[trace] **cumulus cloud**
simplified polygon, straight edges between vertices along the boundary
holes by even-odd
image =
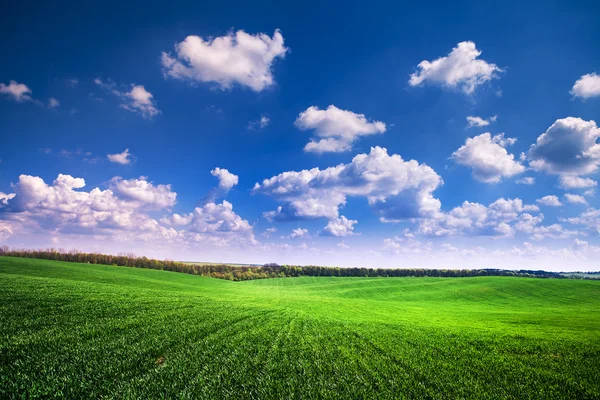
[[[309,232],[307,229],[301,228],[296,228],[298,229],[293,229],[290,235],[285,238],[289,238],[292,239],[299,238],[308,238],[309,236]]]
[[[192,213],[182,216],[177,214],[160,220],[168,226],[170,222],[178,221],[178,224],[171,224],[179,226],[182,229],[178,231],[178,235],[186,242],[191,243],[208,243],[214,245],[222,246],[233,245],[237,246],[246,245],[254,245],[258,244],[253,233],[253,228],[248,221],[244,219],[234,212],[232,204],[224,200],[221,204],[211,202],[195,208]]]
[[[579,97],[585,99],[600,96],[600,76],[595,73],[590,73],[582,76],[576,81],[570,93],[575,97]]]
[[[302,130],[314,130],[315,135],[304,148],[305,151],[310,152],[322,153],[327,152],[341,152],[350,150],[354,142],[362,136],[384,133],[386,130],[386,124],[380,121],[368,121],[364,114],[357,114],[351,111],[342,110],[331,104],[327,109],[321,110],[315,106],[311,106],[300,114],[294,123],[296,127]]]
[[[350,220],[343,216],[339,216],[341,217],[331,220],[328,223],[321,233],[322,236],[334,236],[338,237],[354,235],[354,225],[359,221],[355,220]]]
[[[158,221],[149,215],[149,211],[168,211],[176,204],[176,193],[172,191],[170,185],[154,185],[145,178],[125,180],[117,176],[111,180],[108,189],[102,190],[95,188],[90,191],[80,190],[85,187],[85,179],[60,174],[51,185],[46,184],[40,177],[21,175],[17,184],[13,186],[16,193],[1,197],[7,201],[0,203],[0,221],[7,221],[11,230],[18,226],[30,232],[44,232],[54,234],[94,235],[94,237],[108,237],[114,239],[168,242],[177,242],[183,244],[194,244],[201,243],[213,246],[230,245],[253,245],[257,244],[250,224],[234,212],[231,203],[224,201],[220,204],[210,203],[197,207],[189,214],[169,214]]]
[[[129,202],[135,202],[137,208],[156,210],[169,208],[175,205],[177,194],[171,190],[171,185],[155,185],[147,181],[145,177],[141,177],[138,179],[125,180],[120,177],[114,177],[110,182],[109,186],[115,194]]]
[[[535,179],[532,177],[522,177],[524,178],[517,179],[515,182],[518,184],[528,185],[532,185],[535,184]]]
[[[130,164],[131,162],[131,157],[132,155],[129,151],[129,149],[125,149],[122,153],[110,154],[107,155],[107,158],[112,162],[124,165]]]
[[[503,134],[499,134],[492,137],[490,133],[482,133],[484,134],[467,139],[465,145],[462,146],[452,154],[451,158],[459,164],[472,168],[472,175],[476,180],[487,183],[497,183],[504,177],[511,177],[525,171],[525,167],[515,160],[514,155],[507,152],[506,147],[515,143],[517,139],[511,138],[505,138]]]
[[[559,187],[566,189],[582,189],[589,188],[597,186],[597,182],[589,178],[583,178],[575,176],[566,175],[559,178]]]
[[[556,195],[548,195],[536,200],[539,204],[546,205],[544,206],[557,207],[562,206],[562,204]]]
[[[433,61],[424,60],[417,65],[418,70],[410,76],[409,84],[412,86],[417,86],[427,82],[451,88],[456,88],[468,94],[472,94],[477,87],[497,77],[497,74],[503,71],[496,65],[477,58],[483,53],[477,49],[475,43],[468,41],[464,41],[459,43],[447,56],[441,57]]]
[[[148,197],[139,190],[124,196],[120,191],[93,189],[89,192],[77,190],[85,187],[85,179],[59,174],[51,186],[46,184],[41,178],[27,175],[20,175],[18,184],[14,185],[15,195],[0,213],[0,219],[8,220],[34,230],[43,230],[48,232],[65,233],[112,234],[118,232],[138,233],[163,238],[172,234],[169,230],[159,225],[157,221],[140,211],[146,209],[157,209],[168,204],[158,204],[152,196]],[[147,185],[144,189],[150,192],[157,189],[153,185]],[[125,185],[130,181],[119,181]],[[172,193],[172,204],[176,195]]]
[[[175,45],[175,56],[165,52],[162,53],[162,65],[165,76],[177,79],[195,82],[215,82],[223,89],[229,89],[236,83],[258,92],[274,84],[274,79],[272,73],[272,66],[276,58],[284,58],[288,49],[284,45],[284,40],[280,31],[276,30],[272,38],[262,33],[254,35],[238,30],[235,34],[232,32],[220,37],[204,39],[198,36],[190,35],[181,42]]]
[[[516,216],[516,214],[524,211],[531,212],[539,211],[539,208],[535,205],[529,205],[523,204],[522,200],[518,198],[512,199],[507,199],[501,198],[490,204],[489,208],[497,215],[508,216]]]
[[[228,191],[234,186],[238,184],[240,178],[236,175],[231,173],[226,169],[219,168],[217,167],[211,171],[211,175],[217,177],[219,181],[219,188],[224,189],[222,190]]]
[[[131,84],[131,89],[128,91],[119,90],[119,86],[113,81],[109,79],[105,82],[99,78],[95,78],[94,83],[98,86],[108,90],[120,99],[121,101],[120,107],[128,111],[139,114],[144,118],[149,119],[162,112],[156,107],[156,106],[153,96],[143,85]]]
[[[307,170],[285,172],[256,184],[252,193],[261,193],[273,196],[285,202],[275,210],[264,214],[267,219],[279,221],[283,220],[306,219],[323,217],[332,220],[339,217],[339,208],[345,204],[347,196],[366,197],[370,206],[378,213],[383,220],[396,220],[426,216],[440,209],[440,201],[432,196],[432,192],[443,183],[441,177],[431,168],[414,160],[406,161],[396,154],[390,156],[385,148],[373,147],[369,154],[357,154],[349,164],[342,164],[322,170],[318,168]]]
[[[249,223],[234,212],[232,204],[224,200],[221,204],[213,203],[208,203],[200,207],[196,207],[191,214],[183,215],[175,214],[169,217],[160,220],[167,225],[182,226],[187,226],[188,231],[194,233],[229,233],[233,232],[252,233],[252,227]]]
[[[466,117],[467,121],[467,128],[488,126],[489,125],[497,120],[497,116],[495,115],[486,119],[476,116],[468,116]]]
[[[121,104],[121,107],[129,111],[140,114],[145,118],[150,118],[161,113],[156,107],[153,100],[153,95],[149,92],[141,85],[132,85],[132,89],[128,92],[125,93],[125,97],[129,98],[131,102]]]
[[[592,120],[588,121],[579,118],[569,117],[556,120],[547,130],[537,138],[536,143],[531,146],[528,152],[529,164],[536,170],[559,175],[582,175],[595,172],[600,164],[600,145],[596,142],[600,134],[600,129],[596,126],[596,122]]]
[[[309,189],[307,193],[296,196],[277,196],[283,199],[287,199],[283,206],[278,206],[275,210],[262,213],[264,218],[271,222],[276,221],[289,221],[311,219],[321,218],[322,217],[330,219],[337,218],[340,207],[344,206],[346,202],[346,195],[342,193],[332,191],[314,190]]]
[[[239,177],[236,175],[231,173],[226,169],[220,168],[218,167],[210,171],[212,176],[218,178],[219,182],[218,187],[210,189],[206,196],[202,199],[201,203],[209,203],[214,202],[217,198],[225,196],[229,192],[233,186],[237,185],[239,181]]]
[[[543,214],[534,215],[530,214],[539,212],[539,208],[535,205],[524,204],[522,200],[517,198],[513,199],[501,198],[487,206],[466,201],[461,205],[446,213],[439,212],[431,218],[421,220],[418,229],[418,233],[428,236],[453,236],[457,235],[503,237],[512,237],[518,234],[525,234],[540,240],[547,237],[562,238],[574,235],[576,232],[565,230],[559,223],[547,226],[541,225],[544,219]]]
[[[588,205],[587,201],[583,196],[568,193],[564,195],[565,200],[569,203],[574,204],[579,204]]]
[[[31,95],[32,93],[31,89],[26,85],[22,83],[18,83],[12,79],[8,85],[0,82],[0,94],[6,95],[10,97],[17,102],[31,101],[32,99]]]

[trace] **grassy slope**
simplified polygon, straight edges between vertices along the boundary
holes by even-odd
[[[495,398],[600,398],[600,282],[594,281],[489,277],[470,278],[294,278],[237,282],[159,271],[0,257],[0,398],[30,396],[142,398],[232,398],[255,397],[267,398],[364,397]]]

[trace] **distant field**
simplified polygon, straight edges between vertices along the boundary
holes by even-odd
[[[237,267],[246,266],[259,266],[259,264],[253,264],[233,263],[212,262],[206,262],[186,261],[180,261],[181,263],[191,265],[224,265]]]
[[[571,273],[567,272],[564,272],[560,274],[562,275],[571,278],[577,278],[592,279],[596,279],[600,280],[600,273],[596,272],[587,272],[589,273],[583,272],[575,272]]]
[[[4,257],[0,257],[0,398],[62,397],[67,398],[373,398],[540,398],[600,399],[600,281],[519,278],[515,277],[443,278],[334,278],[314,277],[271,279],[236,282],[163,271]]]

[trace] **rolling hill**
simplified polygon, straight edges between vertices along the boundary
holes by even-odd
[[[0,398],[44,397],[87,398],[542,398],[600,398],[600,281],[503,277],[447,278],[369,278],[313,277],[270,279],[236,282],[163,271],[18,258],[0,257]]]

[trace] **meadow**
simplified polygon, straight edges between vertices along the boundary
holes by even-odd
[[[165,271],[0,256],[0,398],[209,398],[357,398],[517,398],[600,399],[600,281],[511,277],[417,278],[303,277],[242,281],[238,282]]]

